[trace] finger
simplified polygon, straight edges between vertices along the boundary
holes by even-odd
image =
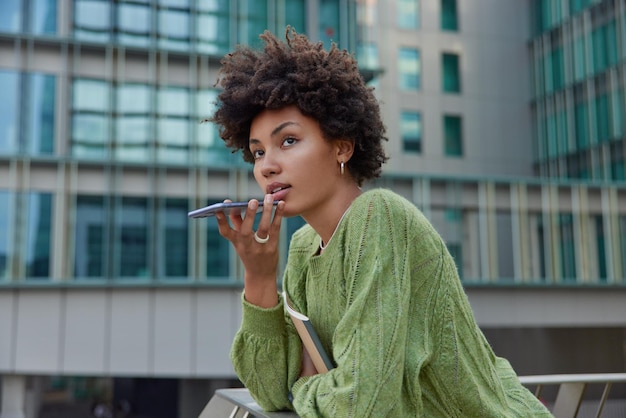
[[[274,198],[272,194],[267,194],[264,198],[263,209],[260,221],[257,230],[257,235],[261,238],[267,237],[270,233],[270,228],[272,219],[273,205]]]
[[[237,208],[233,208],[228,211],[228,219],[230,220],[232,227],[235,231],[239,231],[240,230],[242,221],[241,210]],[[227,203],[231,203],[232,201],[228,199],[223,202]]]
[[[215,217],[217,221],[218,227],[218,231],[221,236],[231,241],[233,229],[231,227],[225,214],[221,212],[216,212]]]
[[[286,204],[284,201],[280,201],[276,207],[269,231],[273,235],[278,237],[280,232],[281,223],[284,215],[284,211]]]
[[[277,225],[280,226],[280,224],[284,215],[286,204],[284,201],[279,201],[274,212],[274,217],[272,223]]]
[[[252,198],[248,203],[246,211],[245,216],[241,221],[241,216],[239,217],[240,221],[240,230],[242,233],[242,235],[250,235],[250,236],[254,233],[253,229],[256,212],[258,208],[259,204],[258,200]]]

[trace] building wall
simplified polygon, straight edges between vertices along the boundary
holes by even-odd
[[[380,35],[378,46],[383,74],[379,77],[380,96],[391,140],[388,146],[391,156],[386,172],[443,174],[447,175],[504,175],[527,176],[532,175],[532,151],[529,102],[530,94],[529,60],[527,51],[528,27],[525,18],[529,12],[527,2],[498,2],[494,0],[457,1],[459,26],[457,31],[441,29],[441,10],[439,1],[419,1],[419,21],[417,29],[399,29],[397,23],[397,11],[393,2],[377,1],[377,12]],[[414,47],[420,52],[421,82],[417,91],[406,91],[398,87],[398,51],[399,47]],[[398,116],[402,110],[416,110],[422,114],[422,149],[419,154],[403,151],[400,137]],[[446,114],[459,115],[463,118],[463,155],[458,157],[445,156],[442,116]],[[446,93],[442,91],[442,56],[445,51],[460,55],[461,90],[457,93]]]
[[[219,286],[187,288],[124,286],[106,288],[76,287],[41,289],[17,288],[0,292],[0,335],[6,336],[0,340],[0,374],[51,375],[196,379],[231,379],[235,376],[228,357],[230,346],[241,319],[241,288]],[[467,293],[479,326],[502,345],[506,341],[496,330],[582,329],[626,329],[626,290],[529,287],[491,288],[468,286]],[[538,345],[528,345],[529,352],[544,359],[556,359],[566,347],[567,342],[560,338],[550,346],[550,332],[545,330],[545,335],[537,338]],[[541,374],[540,367],[528,368],[527,355],[512,351],[510,346],[503,345],[495,350],[520,366],[524,374]],[[583,371],[590,363],[576,359],[583,352],[571,347],[571,363],[562,361],[557,368],[547,368],[552,372]],[[598,351],[598,358],[603,350],[613,353],[605,362],[607,370],[623,366],[623,346],[614,345]]]

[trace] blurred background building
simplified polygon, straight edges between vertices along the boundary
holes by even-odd
[[[328,47],[332,41],[356,54],[365,79],[376,88],[388,128],[390,161],[376,186],[393,188],[420,207],[444,237],[455,259],[477,318],[497,354],[507,357],[520,374],[626,371],[626,1],[622,0],[254,0],[1,0],[0,9],[0,417],[71,417],[70,407],[81,417],[96,401],[114,406],[128,400],[134,414],[146,417],[196,417],[217,387],[238,385],[227,355],[240,319],[241,265],[212,220],[188,220],[187,211],[227,198],[242,200],[260,196],[248,166],[224,147],[213,125],[199,122],[212,113],[217,91],[214,87],[220,58],[240,43],[260,46],[258,34],[267,29],[282,36],[287,23]],[[284,261],[290,235],[303,221],[293,218],[284,222],[281,250]]]

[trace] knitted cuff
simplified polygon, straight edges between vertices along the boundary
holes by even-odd
[[[262,308],[246,301],[244,292],[242,294],[242,306],[243,304],[241,330],[251,334],[266,335],[280,333],[284,332],[285,325],[284,308],[282,298],[279,296],[279,302],[276,306],[269,308]]]

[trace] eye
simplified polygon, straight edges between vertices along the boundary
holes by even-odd
[[[264,151],[259,149],[255,150],[251,150],[252,155],[254,159],[255,161],[264,155]]]
[[[283,141],[282,145],[286,147],[288,147],[294,145],[297,141],[297,139],[293,137],[286,137]]]

